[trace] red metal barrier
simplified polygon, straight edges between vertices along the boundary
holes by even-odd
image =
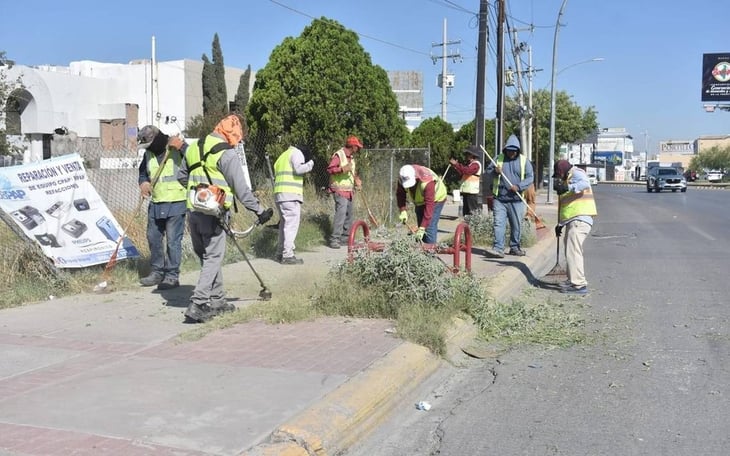
[[[440,247],[436,244],[421,244],[422,250],[432,252],[436,254],[453,254],[453,267],[450,268],[452,273],[458,273],[460,270],[461,253],[463,250],[465,259],[464,262],[466,270],[470,272],[471,268],[472,236],[468,224],[462,222],[457,227],[454,234],[454,240],[453,247]],[[381,242],[370,242],[370,229],[367,223],[363,220],[355,220],[351,228],[348,239],[348,262],[352,262],[356,251],[363,249],[370,251],[383,251],[385,248],[385,243]],[[359,243],[354,242],[357,232],[361,227],[363,235],[363,242]]]

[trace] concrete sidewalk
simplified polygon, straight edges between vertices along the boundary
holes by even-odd
[[[251,322],[212,332],[196,342],[180,342],[177,336],[196,327],[184,324],[183,313],[197,276],[195,272],[183,275],[181,288],[160,293],[150,289],[74,296],[0,311],[0,455],[290,455],[337,454],[359,439],[386,417],[400,398],[447,362],[421,347],[393,337],[391,321],[333,318],[279,325]],[[471,268],[478,276],[494,278],[491,293],[503,300],[554,264],[554,238],[550,227],[537,244],[528,249],[528,256],[491,260],[474,253]],[[305,266],[284,266],[265,258],[251,261],[273,294],[297,292],[299,284],[321,282],[333,264],[346,258],[346,249],[334,250],[323,247],[312,252],[298,252]],[[233,303],[240,307],[256,300],[260,286],[245,262],[225,266],[223,278],[230,296],[241,297]],[[451,354],[475,334],[469,324],[455,324],[449,345]],[[447,204],[440,223],[441,235],[448,236],[457,226],[458,205]],[[556,207],[538,206],[540,215],[554,213]]]

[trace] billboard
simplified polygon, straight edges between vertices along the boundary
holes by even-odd
[[[726,53],[703,54],[702,79],[702,88],[701,101],[706,102],[730,102],[730,52]]]
[[[663,153],[689,154],[693,154],[695,153],[693,141],[660,141],[659,144],[660,152]]]

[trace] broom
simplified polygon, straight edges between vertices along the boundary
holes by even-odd
[[[94,288],[94,292],[103,292],[107,287],[111,272],[116,263],[119,249],[128,231],[138,215],[145,197],[141,197],[133,213],[133,215],[121,234],[116,244],[115,248],[102,273],[102,281],[97,284]],[[150,183],[153,190],[159,178],[169,156],[169,146],[162,158],[162,162],[153,176]]]

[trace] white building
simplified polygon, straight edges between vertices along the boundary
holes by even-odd
[[[110,152],[112,157],[136,149],[137,128],[149,124],[158,125],[165,133],[174,134],[186,129],[191,118],[202,114],[202,61],[186,60],[157,62],[154,66],[150,60],[137,60],[126,64],[105,63],[90,61],[72,62],[68,67],[54,66],[32,67],[17,65],[7,70],[7,81],[21,80],[23,86],[13,91],[8,102],[6,125],[8,135],[24,150],[23,161],[27,163],[66,153],[67,146],[82,152],[89,147]],[[228,99],[233,102],[244,69],[226,67],[225,76]],[[248,86],[251,91],[253,76]]]

